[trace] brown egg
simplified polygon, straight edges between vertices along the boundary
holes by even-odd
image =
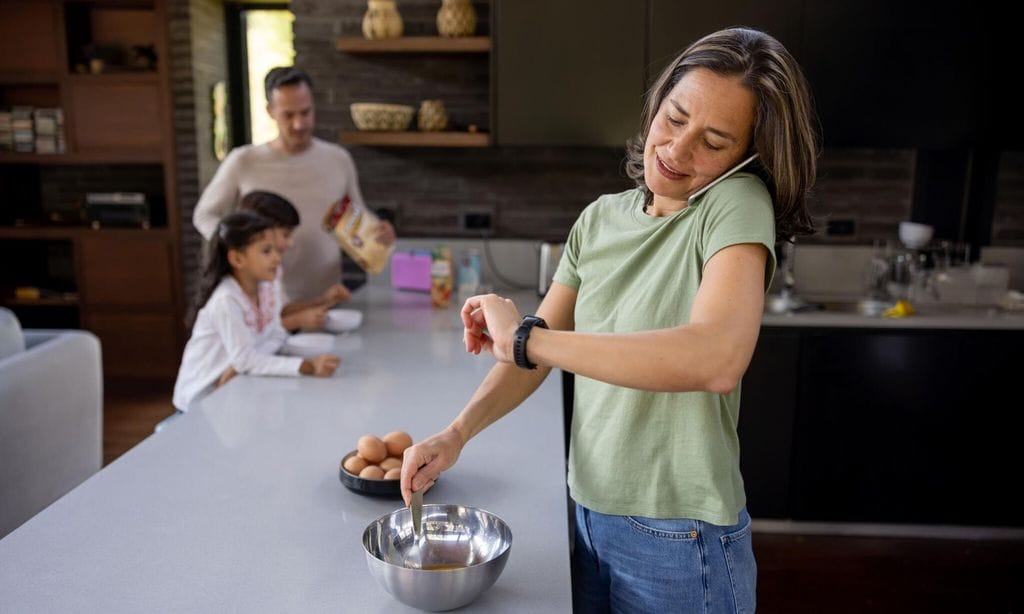
[[[382,439],[386,446],[388,456],[401,457],[404,450],[412,445],[412,439],[410,435],[402,431],[393,431],[384,436]]]
[[[400,479],[401,473],[401,467],[397,467],[389,470],[385,473],[383,479],[388,480],[395,480]]]
[[[383,469],[376,465],[369,465],[362,470],[359,475],[360,478],[372,480],[380,480],[384,478],[385,473]]]
[[[343,464],[345,470],[354,475],[359,475],[362,470],[368,465],[367,461],[357,454],[352,456],[345,460],[344,465]]]
[[[386,471],[396,468],[401,468],[402,460],[393,456],[389,456],[379,463],[379,466]]]
[[[383,441],[370,433],[359,438],[357,446],[358,454],[371,463],[376,463],[387,457],[387,449]]]

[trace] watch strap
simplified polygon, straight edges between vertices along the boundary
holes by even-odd
[[[513,356],[514,364],[519,367],[525,369],[534,369],[538,366],[527,359],[526,347],[529,336],[534,326],[536,326],[547,329],[548,325],[543,319],[532,315],[526,315],[522,320],[514,335],[513,342]]]

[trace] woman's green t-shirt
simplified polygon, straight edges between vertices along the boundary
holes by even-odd
[[[704,392],[665,393],[636,390],[577,376],[569,458],[569,486],[572,499],[600,513],[665,518],[694,518],[720,525],[733,525],[746,501],[739,469],[738,422],[740,387],[725,395]],[[751,173],[737,173],[714,187],[687,208],[667,217],[650,217],[643,212],[643,193],[636,189],[601,197],[585,210],[572,228],[554,281],[577,290],[575,330],[582,332],[623,333],[669,328],[687,323],[700,284],[704,265],[716,252],[731,245],[749,243],[765,245],[769,255],[765,273],[765,289],[774,275],[774,213],[769,193],[763,182]]]

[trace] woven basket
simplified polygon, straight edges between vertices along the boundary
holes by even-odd
[[[415,111],[414,106],[380,103],[354,103],[350,105],[351,116],[357,128],[364,131],[404,131],[408,129],[412,121]]]

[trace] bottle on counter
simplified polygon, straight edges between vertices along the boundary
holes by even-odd
[[[462,253],[460,257],[458,271],[458,292],[460,299],[468,298],[478,293],[481,285],[481,256],[480,251],[474,248],[469,248]]]
[[[431,275],[431,301],[433,306],[437,308],[444,308],[450,305],[453,286],[452,256],[450,248],[443,246],[438,246],[432,250]]]

